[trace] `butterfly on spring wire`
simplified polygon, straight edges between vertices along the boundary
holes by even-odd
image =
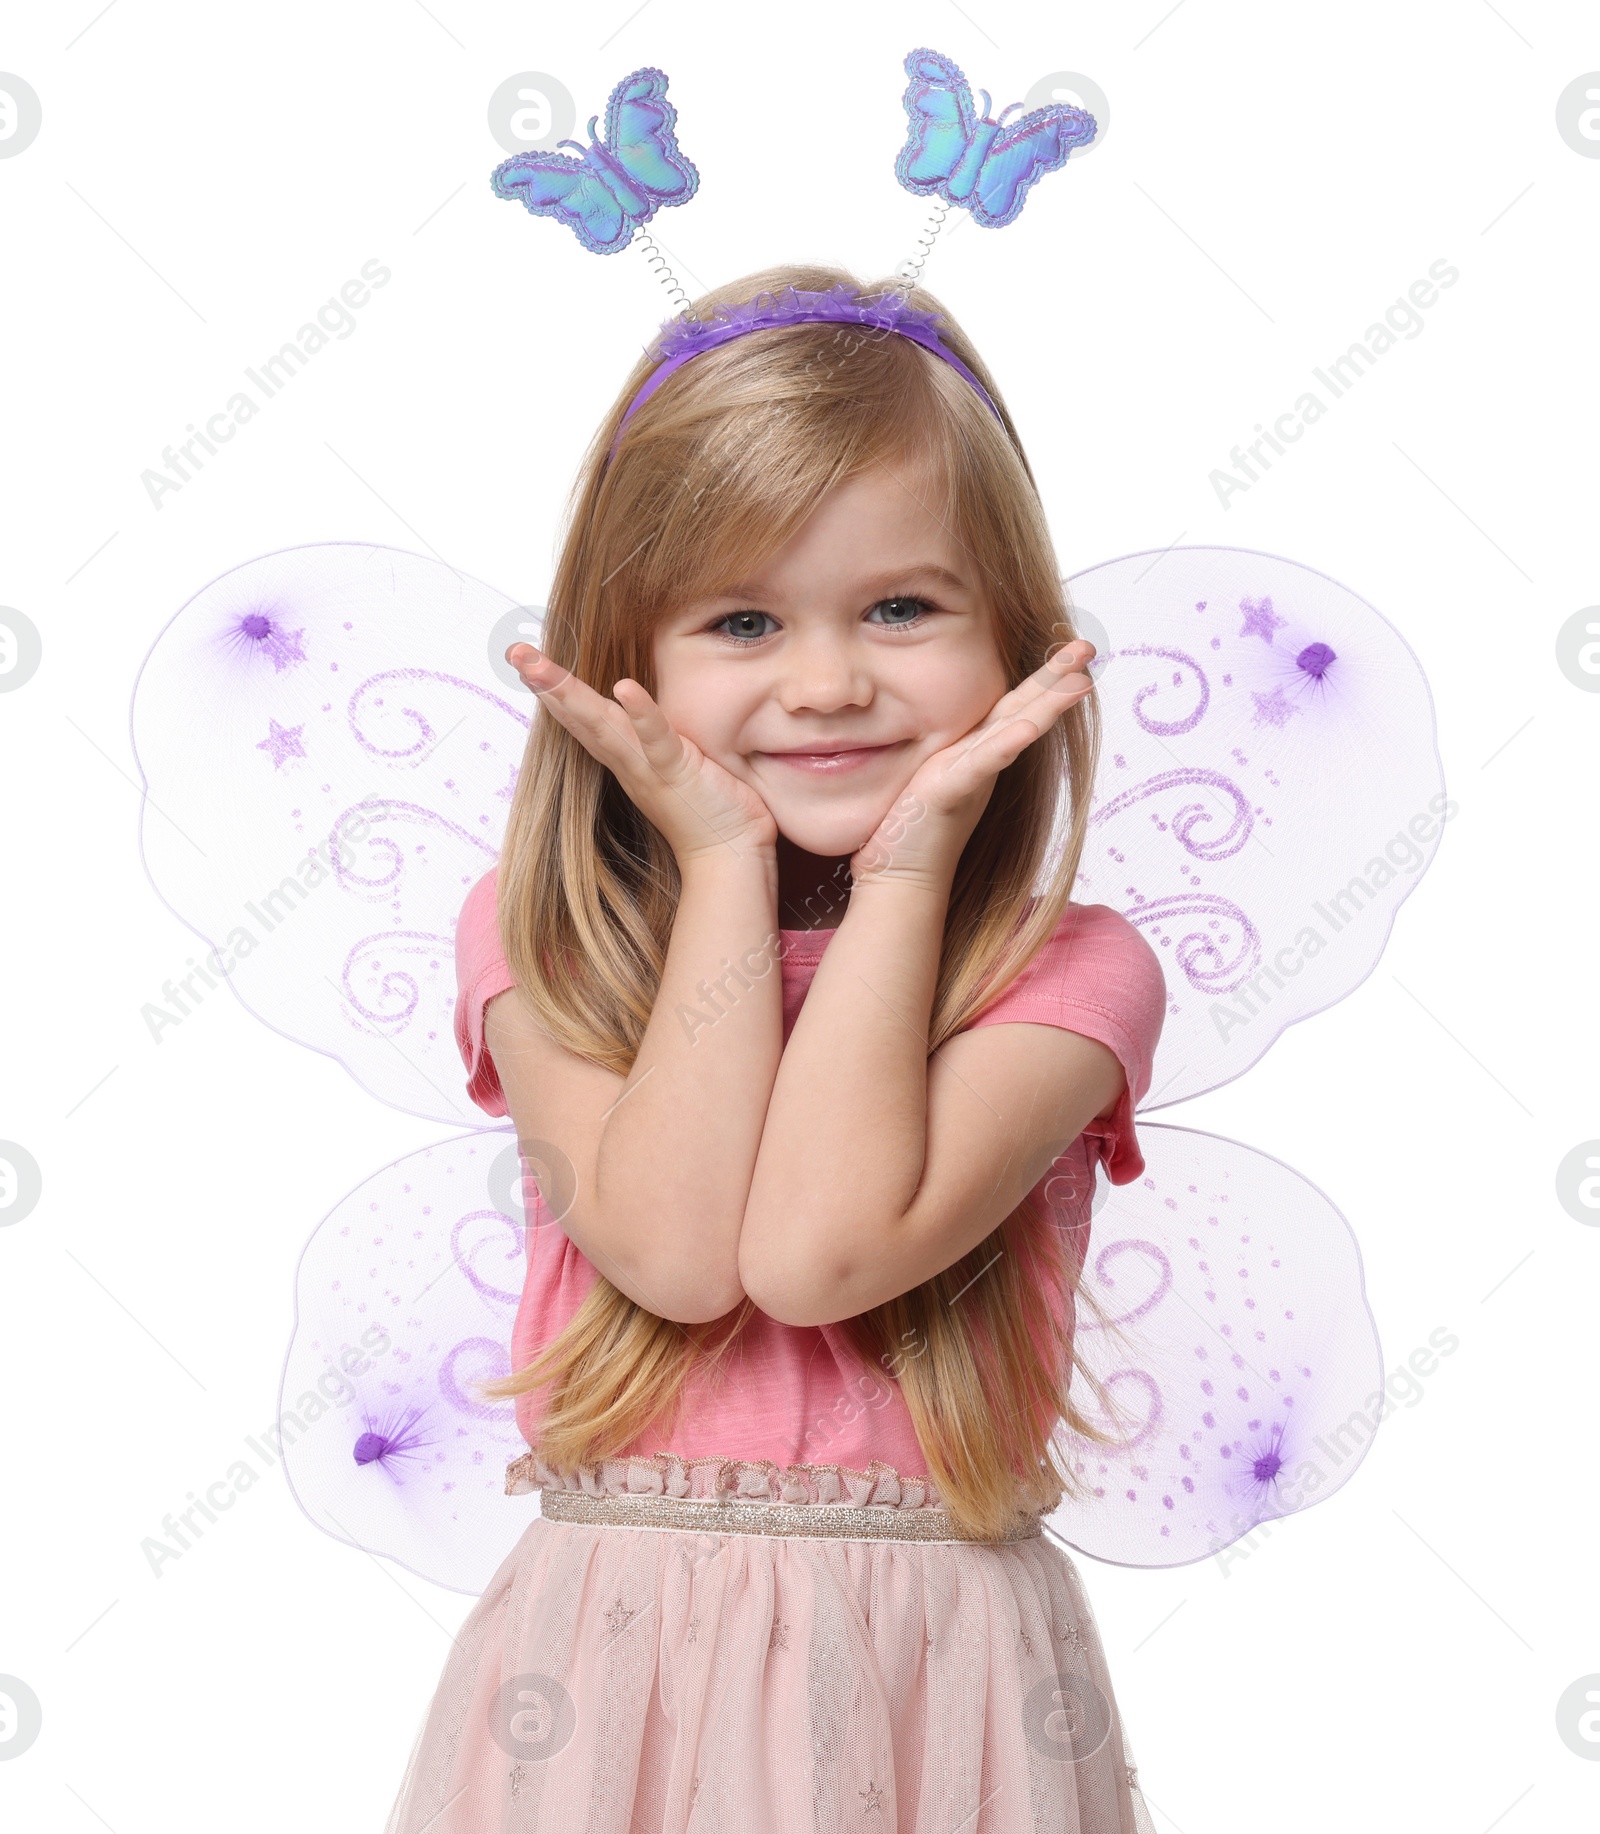
[[[564,140],[558,146],[576,148],[578,159],[558,150],[518,153],[494,169],[491,186],[500,198],[519,198],[531,213],[564,221],[589,251],[602,254],[627,246],[638,226],[649,221],[658,207],[682,204],[694,195],[700,178],[696,168],[679,150],[674,133],[676,110],[665,98],[667,76],[657,68],[645,67],[620,80],[608,100],[604,140],[595,139],[596,116],[589,120],[590,145]]]
[[[986,227],[1005,226],[1019,215],[1028,192],[1039,177],[1062,166],[1073,149],[1091,142],[1097,130],[1095,118],[1079,107],[1048,103],[1005,128],[1005,117],[1024,104],[1011,104],[996,121],[988,118],[989,94],[982,91],[983,113],[977,111],[967,79],[951,60],[929,49],[917,49],[908,54],[904,66],[911,79],[903,98],[909,121],[908,139],[895,164],[900,184],[920,195],[936,194],[969,210],[975,222]]]

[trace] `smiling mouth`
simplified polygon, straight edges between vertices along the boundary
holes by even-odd
[[[836,774],[866,767],[873,761],[901,748],[907,741],[897,741],[877,745],[840,748],[829,750],[770,752],[757,755],[792,767],[822,774]]]

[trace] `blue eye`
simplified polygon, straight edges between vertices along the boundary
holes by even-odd
[[[888,629],[911,629],[919,627],[925,615],[933,609],[929,602],[921,598],[905,596],[897,596],[882,600],[872,607],[874,611],[885,608],[891,608],[897,611],[917,613],[914,619],[905,622],[885,623],[882,627]]]
[[[873,611],[884,611],[895,614],[879,624],[880,631],[918,631],[927,621],[927,615],[935,608],[924,598],[902,598],[882,598],[872,607]]]
[[[758,611],[748,610],[729,614],[717,620],[709,629],[722,640],[738,646],[751,647],[764,633],[757,632],[740,635],[725,633],[723,627],[768,618],[770,614]]]
[[[771,614],[755,610],[744,610],[724,615],[707,628],[720,641],[736,647],[755,647],[770,633],[750,628],[752,624],[770,618]],[[875,602],[869,612],[887,609],[902,615],[899,621],[880,622],[878,628],[892,631],[918,629],[935,607],[928,601],[919,597],[898,595]]]

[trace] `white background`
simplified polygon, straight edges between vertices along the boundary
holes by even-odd
[[[603,262],[490,193],[489,94],[519,70],[559,75],[586,119],[627,69],[664,66],[701,193],[657,225],[692,290],[794,256],[889,273],[927,213],[893,182],[905,51],[932,44],[1005,103],[1062,69],[1092,75],[1111,103],[1105,143],[1042,185],[1002,240],[963,224],[937,248],[928,276],[997,370],[1042,483],[1064,570],[1181,539],[1287,553],[1351,586],[1400,627],[1430,675],[1455,819],[1370,981],[1222,1091],[1160,1117],[1245,1139],[1305,1173],[1352,1219],[1391,1369],[1442,1325],[1461,1339],[1343,1490],[1234,1562],[1146,1573],[1081,1562],[1157,1824],[1188,1834],[1592,1829],[1600,1774],[1557,1737],[1557,1698],[1600,1664],[1594,1577],[1593,1278],[1600,1238],[1556,1202],[1557,1164],[1600,1130],[1594,1071],[1595,736],[1600,703],[1557,668],[1556,632],[1594,602],[1600,167],[1557,135],[1557,96],[1600,61],[1594,9],[1542,0],[1025,6],[1006,0],[730,9],[655,0],[575,7],[280,0],[268,8],[87,0],[11,11],[0,59],[43,99],[37,142],[0,166],[5,373],[0,596],[43,630],[43,667],[0,706],[6,961],[0,1131],[40,1161],[44,1201],[0,1240],[0,1664],[43,1700],[39,1742],[0,1771],[0,1819],[18,1830],[379,1829],[466,1600],[318,1535],[275,1476],[155,1579],[139,1546],[273,1419],[297,1251],[319,1218],[369,1171],[443,1131],[379,1106],[336,1065],[275,1035],[225,994],[155,1046],[140,1011],[196,948],[142,874],[127,703],[137,665],[175,608],[220,571],[281,546],[344,538],[436,552],[525,602],[544,602],[560,508],[582,446],[665,302],[636,249]],[[153,508],[139,477],[373,257],[394,279],[191,483]],[[1461,279],[1253,488],[1220,505],[1208,476],[1443,257]]]

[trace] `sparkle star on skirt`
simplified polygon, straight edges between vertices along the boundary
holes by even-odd
[[[629,1526],[538,1517],[529,1526],[463,1623],[412,1752],[385,1834],[957,1834],[1154,1834],[1084,1588],[1070,1556],[1045,1536],[1000,1545]]]

